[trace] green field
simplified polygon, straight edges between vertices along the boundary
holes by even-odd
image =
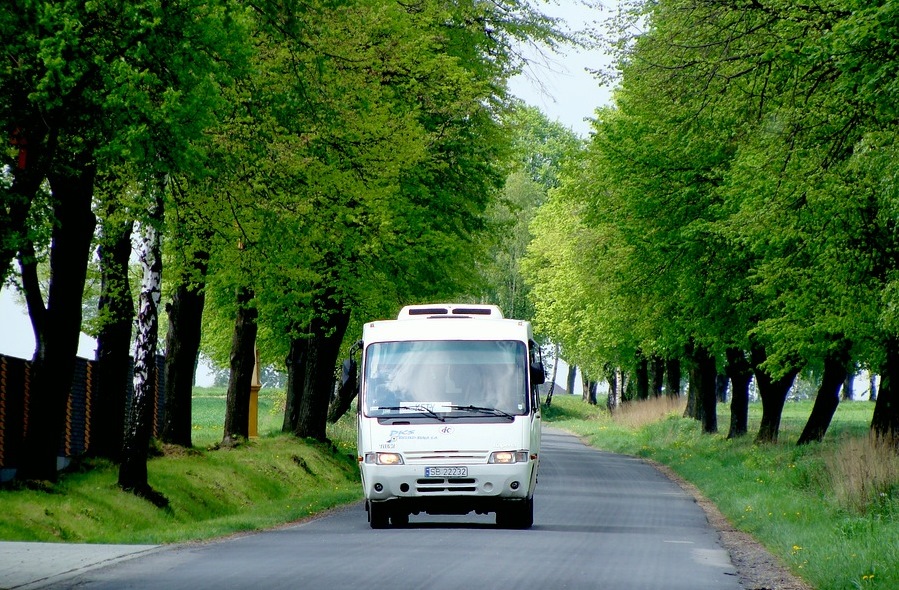
[[[226,404],[226,388],[196,388],[193,395],[192,414],[192,441],[194,446],[207,447],[218,443],[222,440],[224,419]],[[258,405],[257,417],[258,431],[261,435],[280,432],[283,420],[284,395],[282,391],[262,389],[258,396]]]

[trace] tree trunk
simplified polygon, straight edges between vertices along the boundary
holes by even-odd
[[[691,418],[698,420],[702,420],[702,408],[700,390],[701,377],[699,374],[699,365],[696,359],[696,352],[694,343],[691,341],[685,346],[685,359],[688,363],[688,370],[689,380],[687,388],[687,403],[682,417]]]
[[[153,425],[153,394],[157,368],[155,360],[158,340],[158,315],[161,293],[161,278],[162,268],[160,227],[163,219],[162,187],[151,187],[153,202],[150,206],[148,220],[142,223],[140,228],[141,242],[138,255],[143,272],[137,317],[137,335],[135,344],[133,392],[124,439],[118,484],[123,489],[145,498],[160,507],[168,504],[166,499],[151,488],[148,482],[147,465],[149,446]]]
[[[687,402],[682,417],[687,418],[691,418],[697,420],[701,420],[702,405],[698,402],[699,397],[698,388],[699,378],[697,377],[695,368],[691,368],[688,372],[689,376],[689,381],[687,385]]]
[[[22,448],[22,460],[18,475],[22,479],[36,479],[55,480],[57,475],[57,455],[65,421],[66,404],[71,390],[82,317],[81,307],[91,242],[96,221],[91,209],[91,204],[95,171],[91,166],[84,166],[74,175],[51,175],[50,182],[54,200],[54,225],[51,244],[50,265],[51,276],[42,337],[35,358],[28,428]]]
[[[610,386],[609,395],[607,399],[607,406],[611,413],[614,414],[620,406],[622,401],[624,385],[623,384],[624,377],[620,368],[616,367],[610,372],[609,381]]]
[[[166,358],[165,409],[161,439],[166,442],[186,447],[191,447],[192,396],[202,332],[202,318],[205,302],[205,283],[210,253],[202,249],[193,249],[190,259],[186,263],[189,270],[182,274],[172,296],[171,302],[167,307],[169,323],[166,339]]]
[[[285,408],[282,431],[292,433],[298,429],[300,403],[302,395],[302,382],[304,378],[301,372],[304,350],[304,342],[302,338],[294,337],[290,341],[288,354],[285,360],[285,366],[287,375],[285,388],[286,392]]]
[[[699,379],[698,390],[699,402],[702,406],[701,417],[704,433],[717,433],[717,377],[716,362],[706,347],[700,345],[696,347],[695,359],[698,369],[696,373]]]
[[[130,350],[134,312],[128,273],[128,268],[132,247],[131,239],[133,223],[114,223],[107,212],[99,248],[101,271],[101,291],[99,303],[99,313],[102,320],[97,339],[97,392],[94,399],[90,453],[94,456],[103,457],[119,461],[122,448],[127,396],[127,383],[130,364]]]
[[[293,396],[299,403],[294,402],[293,411],[296,415],[296,424],[292,431],[297,437],[309,437],[322,441],[326,441],[327,414],[334,383],[334,371],[340,350],[340,346],[349,323],[350,312],[342,309],[328,309],[328,305],[323,305],[310,324],[305,337],[295,338],[291,345],[291,363],[288,367],[288,398]],[[328,297],[323,297],[323,301],[328,301]],[[330,306],[336,305],[331,301]]]
[[[598,385],[596,381],[590,378],[582,371],[583,401],[591,405],[597,405],[597,389]]]
[[[655,397],[660,397],[663,395],[665,372],[665,363],[663,358],[654,355],[651,360],[651,385],[652,395]]]
[[[716,377],[716,399],[718,403],[727,403],[727,392],[729,381],[728,377],[723,374],[718,374]]]
[[[756,439],[757,443],[777,442],[782,414],[787,395],[795,377],[798,373],[798,369],[792,369],[778,379],[773,379],[769,373],[761,367],[767,358],[767,356],[763,348],[757,345],[752,345],[750,354],[752,365],[763,407],[760,428]]]
[[[681,364],[679,359],[668,359],[665,364],[665,376],[667,387],[667,393],[668,397],[677,398],[681,396],[681,379],[682,375],[681,368]]]
[[[636,395],[638,400],[645,400],[649,398],[649,364],[645,355],[640,350],[636,354]]]
[[[848,401],[854,401],[854,375],[847,371],[843,383],[842,395],[842,399]]]
[[[46,330],[47,312],[40,285],[37,266],[37,259],[32,240],[25,239],[21,245],[18,258],[21,272],[21,278],[26,306],[28,310],[30,321],[35,342],[35,346],[32,359],[36,361],[40,352],[44,346],[44,335]]]
[[[752,378],[752,372],[751,367],[743,351],[735,348],[729,348],[726,353],[727,363],[725,370],[726,375],[730,378],[732,391],[731,398],[731,409],[730,428],[727,438],[731,439],[747,434],[748,429],[749,388]]]
[[[575,383],[577,374],[577,365],[571,365],[570,364],[566,382],[567,392],[570,394],[574,394]]]
[[[889,337],[885,343],[884,358],[880,368],[880,384],[871,425],[871,429],[877,437],[899,439],[899,338]]]
[[[255,347],[258,328],[258,310],[253,306],[254,290],[241,286],[237,291],[237,299],[238,307],[230,355],[230,375],[227,393],[227,401],[223,441],[223,445],[227,446],[236,444],[249,438],[249,417],[252,379],[255,363]]]
[[[877,389],[876,376],[873,372],[869,372],[869,401],[873,402],[877,402]]]
[[[353,400],[358,393],[357,366],[354,358],[349,358],[344,361],[341,370],[341,380],[335,398],[329,403],[327,422],[332,424],[337,422],[349,409]]]
[[[3,199],[0,203],[0,290],[5,285],[12,262],[26,239],[27,231],[27,221],[31,206],[47,174],[49,162],[55,149],[55,134],[48,136],[45,121],[36,121],[34,125],[18,129],[13,135],[13,143],[18,146],[19,152],[16,167],[12,170],[13,181],[9,190],[2,192]]]
[[[797,443],[801,445],[814,441],[819,443],[825,435],[840,401],[840,385],[850,378],[847,368],[850,360],[849,352],[850,347],[848,342],[842,342],[837,349],[830,351],[825,357],[822,381],[817,393],[813,408],[806,425]]]
[[[553,365],[552,374],[547,394],[544,403],[547,407],[551,406],[553,396],[555,387],[559,361],[560,345],[557,343],[554,344]]]

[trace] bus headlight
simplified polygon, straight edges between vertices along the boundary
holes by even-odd
[[[404,463],[401,455],[397,453],[379,452],[369,452],[365,454],[365,464],[392,465],[403,465]]]
[[[520,450],[518,451],[496,451],[491,453],[488,459],[488,464],[507,464],[527,462],[529,453],[525,450]]]

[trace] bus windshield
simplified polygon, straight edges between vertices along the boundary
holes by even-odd
[[[402,341],[373,343],[366,348],[365,359],[363,402],[365,416],[377,416],[423,414],[432,416],[479,411],[496,414],[521,415],[529,412],[526,382],[528,356],[525,343],[518,341]]]

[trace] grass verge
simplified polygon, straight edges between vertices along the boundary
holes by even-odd
[[[732,441],[725,438],[730,415],[726,406],[718,406],[722,434],[703,435],[698,422],[680,417],[682,409],[653,404],[632,409],[613,419],[603,408],[587,406],[578,398],[559,396],[545,414],[552,425],[577,434],[595,447],[651,459],[668,466],[695,486],[717,506],[735,528],[751,534],[815,589],[899,589],[899,466],[895,452],[871,443],[867,436],[873,405],[867,402],[846,402],[840,405],[825,442],[797,447],[795,443],[811,410],[811,402],[788,403],[785,409],[779,444],[757,445],[752,442],[761,416],[761,405],[753,404],[750,411],[750,435]]]
[[[233,449],[218,449],[213,445],[221,439],[224,413],[224,391],[199,389],[194,401],[194,448],[164,447],[162,456],[152,458],[148,464],[149,484],[169,500],[169,509],[161,510],[144,500],[117,488],[117,466],[105,461],[86,461],[55,483],[34,487],[16,487],[0,490],[0,540],[154,544],[206,539],[243,531],[258,530],[298,520],[321,511],[362,498],[355,456],[355,428],[350,415],[329,430],[332,446],[281,434],[278,394],[260,395],[259,437]]]

